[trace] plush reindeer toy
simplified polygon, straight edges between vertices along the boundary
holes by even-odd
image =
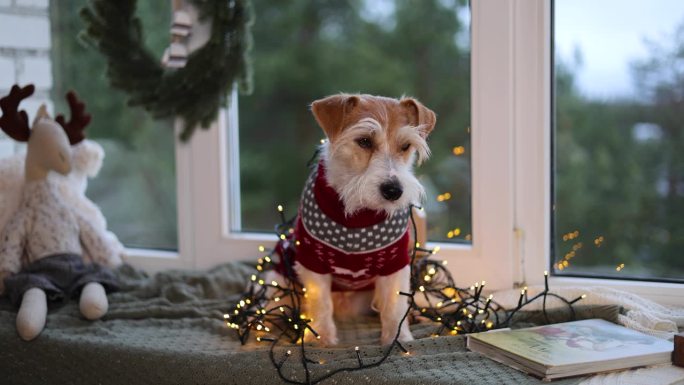
[[[15,85],[11,90],[10,94],[0,100],[2,112],[0,127],[8,136],[20,142],[28,142],[25,165],[25,181],[20,205],[0,235],[0,294],[4,291],[14,304],[20,306],[16,321],[17,331],[23,340],[30,340],[39,335],[45,326],[48,304],[60,302],[80,293],[80,310],[85,318],[92,320],[102,317],[108,309],[106,290],[117,289],[116,277],[106,266],[114,266],[121,263],[120,257],[110,246],[101,230],[64,201],[51,172],[67,175],[72,169],[71,146],[84,140],[84,130],[90,121],[90,116],[84,112],[85,107],[71,91],[67,96],[72,116],[68,123],[62,115],[53,120],[47,113],[45,106],[41,106],[31,128],[26,112],[18,109],[20,102],[33,94],[35,88],[31,85],[21,88]],[[92,263],[84,263],[84,254],[92,258]]]

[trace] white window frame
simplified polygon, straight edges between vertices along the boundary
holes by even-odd
[[[446,260],[456,280],[466,286],[476,281],[486,280],[489,289],[506,289],[518,285],[542,284],[544,272],[550,265],[551,154],[550,150],[551,110],[551,0],[478,0],[472,2],[471,75],[471,110],[472,218],[473,238],[471,244],[429,243],[441,249],[437,258]],[[189,142],[176,144],[179,253],[159,253],[153,250],[129,250],[135,264],[151,270],[173,267],[182,268],[205,268],[228,261],[254,260],[259,256],[258,245],[273,246],[277,239],[274,234],[246,233],[233,230],[240,227],[240,196],[237,94],[233,93],[231,106],[221,111],[218,119],[209,130],[198,130]],[[560,277],[550,276],[551,285],[602,285],[628,290],[665,303],[684,303],[684,285],[652,282]],[[296,207],[285,208],[292,215]]]
[[[456,280],[470,283],[485,279],[491,288],[507,288],[513,285],[513,232],[509,229],[513,214],[511,204],[500,196],[512,196],[512,180],[506,169],[513,154],[510,146],[513,110],[509,104],[513,81],[499,64],[510,62],[511,51],[500,49],[500,38],[489,30],[511,29],[509,14],[496,12],[499,8],[495,2],[473,2],[473,46],[487,48],[472,50],[472,126],[471,135],[473,240],[470,245],[446,243],[440,244],[439,258],[447,260]],[[237,98],[234,92],[231,106],[222,111],[216,123],[208,130],[197,130],[188,144],[178,144],[176,150],[179,239],[179,252],[158,255],[153,251],[131,250],[132,259],[140,266],[153,270],[169,267],[206,268],[225,261],[257,259],[259,245],[272,246],[276,241],[276,235],[233,231],[240,227],[239,198],[239,150],[237,136],[238,113]],[[489,107],[499,109],[502,114],[488,114]],[[294,208],[287,208],[290,213],[296,212]],[[496,157],[487,156],[493,153],[500,155]]]
[[[551,59],[552,55],[551,40],[551,0],[513,0],[515,35],[512,42],[515,59],[512,64],[516,84],[513,103],[515,107],[514,144],[515,152],[513,169],[515,184],[514,210],[515,214],[514,228],[518,229],[522,268],[522,280],[530,284],[543,284],[543,271],[550,269],[551,245],[551,116]],[[684,284],[626,280],[552,276],[549,280],[551,286],[575,286],[580,287],[603,286],[632,292],[661,303],[681,305],[684,301]]]

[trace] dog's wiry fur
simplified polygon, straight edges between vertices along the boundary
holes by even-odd
[[[390,215],[415,203],[419,203],[424,197],[424,190],[413,174],[413,164],[423,162],[431,154],[425,140],[435,125],[435,114],[413,98],[396,99],[358,94],[338,94],[313,102],[311,108],[317,121],[329,139],[322,147],[321,155],[326,171],[327,182],[339,195],[344,205],[346,215],[350,216],[362,209],[383,211]],[[315,273],[298,263],[295,267],[302,284],[307,288],[308,297],[305,303],[305,312],[313,319],[312,326],[319,334],[322,342],[327,345],[334,345],[338,341],[333,312],[339,317],[366,312],[372,308],[380,313],[382,327],[381,340],[383,344],[391,343],[397,333],[399,324],[408,307],[407,299],[397,295],[397,291],[408,292],[410,283],[410,265],[390,275],[376,277],[374,294],[361,292],[345,293],[331,292],[331,275]],[[382,185],[390,182],[401,191],[390,198],[380,190]],[[407,320],[399,331],[399,340],[404,341],[412,339]],[[346,306],[333,305],[342,303]]]
[[[312,112],[330,140],[323,145],[322,154],[328,174],[328,182],[338,192],[345,206],[345,211],[348,216],[363,208],[367,208],[384,211],[391,215],[397,210],[405,208],[410,204],[421,201],[425,193],[412,171],[414,160],[420,163],[428,157],[430,152],[425,139],[434,126],[435,118],[434,113],[412,98],[395,99],[365,95],[353,95],[339,94],[312,103]],[[397,201],[385,200],[378,189],[381,184],[395,178],[403,188],[403,193]],[[371,139],[372,148],[361,148],[356,142],[361,138]]]

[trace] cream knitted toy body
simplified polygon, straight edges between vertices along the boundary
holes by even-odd
[[[67,205],[73,208],[96,228],[106,238],[116,264],[125,257],[125,248],[114,234],[107,230],[107,222],[97,205],[90,200],[85,194],[87,186],[87,179],[96,177],[101,168],[104,156],[104,150],[98,143],[91,140],[86,139],[81,142],[71,146],[72,156],[72,170],[67,176],[56,173],[50,173],[47,178],[54,181],[60,196]],[[21,201],[25,178],[24,173],[26,154],[18,153],[7,157],[0,159],[0,235],[9,220],[19,208]],[[93,258],[85,252],[84,257],[87,261],[92,262]]]
[[[42,106],[31,129],[28,125],[28,119],[24,111],[18,112],[19,102],[33,93],[33,86],[21,88],[15,86],[7,97],[0,99],[3,114],[0,120],[0,127],[15,140],[28,142],[25,166],[25,181],[19,207],[6,224],[0,237],[0,291],[4,288],[12,301],[21,304],[16,321],[18,334],[25,340],[32,340],[43,330],[46,320],[49,299],[64,299],[80,291],[80,311],[87,319],[98,319],[107,312],[108,304],[104,285],[111,289],[116,289],[116,281],[113,273],[100,265],[113,266],[121,263],[119,246],[111,241],[102,229],[104,224],[86,219],[60,190],[59,185],[50,175],[51,171],[67,176],[72,170],[72,145],[84,140],[83,130],[91,118],[83,112],[84,108],[73,93],[68,95],[73,118],[67,123],[60,115],[55,121],[50,118]],[[83,264],[85,254],[95,263]]]

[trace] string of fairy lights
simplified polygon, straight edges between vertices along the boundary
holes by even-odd
[[[258,248],[263,255],[257,262],[256,273],[249,276],[249,285],[241,297],[224,316],[226,326],[235,329],[242,345],[252,341],[269,344],[269,358],[278,375],[284,382],[294,384],[316,384],[339,373],[361,370],[381,365],[395,352],[410,356],[410,352],[399,340],[401,326],[412,317],[417,320],[433,322],[435,328],[433,336],[467,334],[508,327],[517,313],[533,302],[542,301],[541,312],[548,323],[547,304],[549,298],[554,298],[567,307],[573,319],[575,315],[573,305],[586,295],[569,300],[549,291],[548,272],[544,272],[544,290],[531,297],[526,287],[522,289],[516,307],[507,309],[496,302],[491,294],[485,296],[486,281],[477,282],[467,288],[461,288],[456,285],[447,267],[447,262],[433,259],[439,248],[427,249],[416,243],[411,254],[411,288],[409,292],[397,292],[396,295],[405,297],[409,305],[399,324],[394,338],[379,357],[363,358],[360,346],[355,346],[350,356],[355,357],[354,364],[343,365],[314,359],[315,355],[308,353],[308,339],[320,339],[320,335],[311,325],[313,320],[304,312],[303,303],[308,296],[306,288],[299,283],[292,266],[292,262],[298,241],[294,238],[293,226],[295,218],[286,221],[283,207],[279,205],[278,210],[281,220],[275,231],[280,240],[274,249]],[[266,278],[268,272],[274,269],[278,258],[282,258],[284,270],[282,283]],[[417,239],[412,207],[410,219],[413,226],[413,239]]]

